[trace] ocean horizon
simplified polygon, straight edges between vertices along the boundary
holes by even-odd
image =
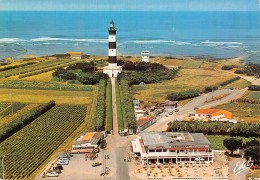
[[[109,22],[113,20],[117,29],[117,50],[124,55],[140,55],[141,51],[150,51],[152,56],[198,56],[218,58],[231,58],[245,56],[244,61],[251,62],[260,63],[260,11],[225,11],[205,12],[185,11],[181,12],[133,11],[63,11],[0,11],[0,59],[11,57],[18,58],[28,54],[32,54],[38,56],[42,56],[56,54],[62,54],[68,51],[80,51],[85,54],[106,56],[108,51],[108,32]]]

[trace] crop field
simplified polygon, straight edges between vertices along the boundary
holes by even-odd
[[[18,89],[1,89],[0,99],[5,102],[9,102],[10,100],[10,93],[12,94],[12,98],[13,102],[30,103],[46,103],[50,101],[50,100],[54,100],[57,104],[88,104],[92,103],[93,98],[97,95],[92,91],[69,91],[49,90],[38,90]]]
[[[4,110],[9,106],[12,104],[9,103],[1,103],[0,106],[0,113]]]
[[[206,136],[211,143],[213,145],[211,146],[213,150],[226,150],[226,149],[223,144],[223,140],[229,138],[231,138],[231,136],[219,135],[220,136],[216,135],[217,136],[211,135],[206,135]],[[243,141],[243,143],[245,143],[254,139],[254,137],[243,137],[237,136],[234,138],[242,139]]]
[[[23,74],[19,76],[19,78],[23,78],[26,77],[40,74],[54,70],[56,70],[56,69],[72,65],[80,62],[84,62],[86,60],[72,60],[74,61],[65,62],[53,65],[51,65],[47,67],[45,67],[31,71]]]
[[[246,94],[241,98],[244,99],[255,100],[260,101],[260,93],[256,91],[250,91],[246,92]]]
[[[70,60],[48,60],[40,62],[39,63],[27,66],[19,67],[20,68],[11,69],[6,71],[0,72],[0,77],[7,77],[30,72],[44,68],[54,66],[59,64],[63,64],[68,62]]]
[[[229,103],[221,105],[214,107],[214,108],[227,110],[228,111],[232,112],[233,116],[233,118],[238,120],[241,121],[251,122],[255,122],[259,123],[260,121],[260,113],[259,108],[260,110],[260,104],[241,103],[240,103]]]
[[[5,156],[5,178],[10,179],[16,179],[29,178],[32,173],[64,142],[84,121],[86,113],[86,105],[56,105],[48,111],[36,119],[31,123],[4,141],[0,145],[1,157],[4,152]],[[2,171],[0,175],[2,178]]]
[[[195,89],[202,90],[207,86],[211,86],[216,85],[233,78],[237,76],[231,74],[218,71],[209,70],[201,69],[182,69],[177,75],[177,77],[172,80],[165,81],[161,83],[151,84],[147,84],[142,86],[136,85],[132,86],[131,88],[134,94],[134,99],[138,99],[147,103],[150,102],[161,102],[165,100],[167,94],[171,92],[178,92],[191,89]]]
[[[5,124],[10,122],[22,115],[26,114],[34,108],[35,108],[39,105],[37,104],[31,104],[27,105],[21,109],[12,114],[12,113],[6,116],[0,120],[0,127]]]
[[[202,61],[189,60],[185,62],[182,66],[184,68],[189,68],[187,69],[192,68],[200,68],[200,67],[203,63],[203,61]]]
[[[93,86],[89,85],[84,85],[70,84],[65,82],[51,81],[52,82],[37,81],[11,80],[0,80],[0,88],[20,89],[25,89],[44,90],[42,89],[49,90],[54,90],[73,91],[93,91]]]
[[[22,103],[13,103],[13,104],[9,106],[0,112],[0,121],[6,116],[12,113],[13,112],[14,114],[17,110],[18,111],[26,106],[26,104]],[[9,96],[9,100],[8,98],[7,102],[10,101],[10,94]],[[1,93],[0,96],[2,95]],[[2,103],[5,104],[7,103]]]
[[[26,77],[21,79],[22,80],[36,81],[40,81],[49,82],[53,80],[53,79],[52,75],[55,70],[51,71],[50,71],[36,75]],[[16,77],[17,80],[18,78],[18,76],[13,76],[11,77]]]

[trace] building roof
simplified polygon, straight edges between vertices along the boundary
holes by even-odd
[[[77,145],[89,143],[91,144],[95,144],[96,145],[99,141],[102,138],[103,134],[102,132],[91,132],[84,135],[84,136],[79,138],[78,140],[73,143],[73,145]]]
[[[196,113],[207,114],[211,114],[213,118],[215,116],[223,115],[227,118],[231,120],[232,118],[232,113],[225,110],[217,109],[196,109]]]
[[[137,126],[139,127],[142,126],[147,123],[154,119],[154,117],[147,117],[145,118],[144,117],[140,118],[137,122]]]
[[[224,115],[226,118],[231,120],[232,118],[232,113],[225,110],[220,110],[212,114],[212,117],[222,115]]]
[[[204,133],[198,133],[178,132],[141,132],[141,137],[145,146],[194,146],[207,145],[211,145],[211,144],[207,138],[202,134]]]
[[[178,101],[174,101],[166,100],[162,103],[160,104],[165,104],[169,106],[172,106],[176,104],[177,102],[178,104]]]
[[[64,54],[77,55],[82,55],[82,52],[67,52]]]
[[[219,109],[196,109],[196,113],[207,114],[212,114],[217,112],[221,110]]]

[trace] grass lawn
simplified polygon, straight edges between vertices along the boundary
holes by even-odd
[[[183,69],[178,73],[178,77],[177,77],[172,80],[165,81],[161,83],[151,84],[147,84],[143,86],[136,85],[131,87],[131,91],[132,90],[134,94],[134,98],[143,101],[148,102],[160,102],[164,101],[168,93],[173,92],[178,92],[190,89],[197,89],[202,90],[207,86],[212,86],[220,83],[235,77],[237,76],[233,75],[232,75],[228,73],[224,73],[219,71],[208,70],[202,69]]]
[[[54,100],[58,104],[91,104],[94,97],[95,98],[96,96],[94,92],[95,91],[66,91],[46,90],[39,90],[19,89],[1,89],[0,98],[1,100],[5,102],[9,102],[10,100],[10,92],[12,95],[12,100],[13,102],[34,103],[46,103],[50,101],[50,100]]]
[[[260,110],[260,104],[239,103],[238,103],[229,103],[221,105],[220,105],[213,108],[219,109],[223,109],[229,111],[233,113],[233,118],[239,120],[239,121],[243,121],[255,123],[259,123],[260,121],[260,113],[259,108]]]
[[[206,136],[211,143],[212,144],[211,147],[213,150],[226,150],[226,149],[223,144],[223,140],[229,138],[231,138],[231,136],[223,135],[218,136],[210,135],[206,135]],[[250,141],[254,139],[254,137],[243,137],[237,136],[234,138],[242,139],[244,144],[245,143],[248,141]]]
[[[200,67],[203,63],[203,61],[201,61],[189,60],[185,62],[182,66],[184,68],[200,68]]]

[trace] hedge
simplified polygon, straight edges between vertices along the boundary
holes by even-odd
[[[250,85],[249,87],[248,85],[248,90],[253,91],[260,91],[260,85]]]
[[[18,117],[18,118],[11,121],[9,122],[11,123],[4,124],[4,125],[0,127],[0,143],[24,127],[29,124],[33,121],[38,117],[49,110],[51,108],[54,106],[55,106],[55,101],[51,101],[45,105],[41,105],[33,109],[28,113]]]
[[[191,133],[202,133],[208,135],[227,135],[234,136],[253,137],[259,137],[260,135],[260,124],[242,123],[235,123],[237,124],[226,122],[204,122],[198,121],[194,122],[186,121],[176,122],[178,121],[173,121],[168,124],[167,132],[168,131],[173,131],[171,132],[178,131],[187,131]]]
[[[178,93],[171,93],[167,95],[167,99],[172,100],[170,101],[175,101],[187,99],[199,96],[200,95],[200,91],[193,89],[190,90],[182,91]]]
[[[119,131],[120,130],[122,130],[126,127],[123,125],[126,125],[126,121],[125,117],[123,120],[122,107],[121,97],[120,94],[121,94],[120,91],[118,81],[116,77],[115,83],[116,97],[117,112],[118,126]]]
[[[111,81],[112,80],[108,79],[106,89],[106,128],[105,126],[106,131],[111,131],[113,128],[113,120],[112,105],[112,94]]]
[[[134,110],[132,94],[130,91],[129,87],[129,83],[127,80],[121,79],[119,83],[120,83],[120,92],[122,108],[123,117],[124,123],[125,121],[124,127],[127,128],[136,129],[136,120]]]
[[[105,111],[106,109],[106,80],[102,79],[103,80],[100,80],[98,87],[98,91],[97,102],[95,115],[93,119],[92,126],[94,126],[93,130],[94,129],[98,131],[100,131],[104,130]]]

